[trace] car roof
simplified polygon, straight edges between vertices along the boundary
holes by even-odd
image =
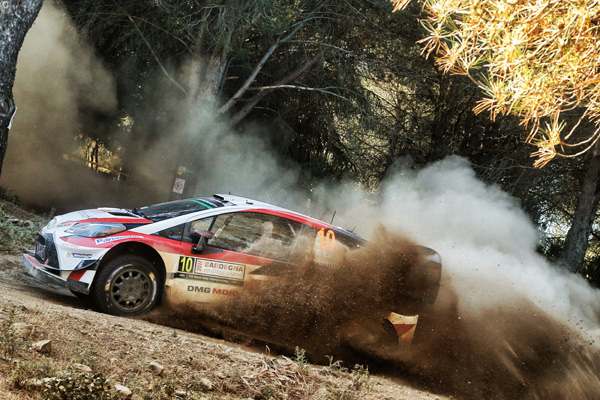
[[[212,197],[199,197],[175,200],[141,207],[132,209],[133,213],[141,216],[155,223],[157,222],[171,219],[186,215],[192,215],[193,213],[206,211],[212,209],[224,209],[248,208],[268,210],[275,212],[287,213],[301,215],[290,210],[267,203],[239,196],[217,194]]]
[[[325,227],[329,227],[338,231],[343,232],[347,235],[362,240],[358,235],[341,227],[333,225],[301,213],[268,203],[240,196],[228,194],[215,194],[211,197],[200,197],[177,200],[148,206],[132,210],[135,212],[143,211],[144,208],[168,205],[179,202],[192,202],[200,204],[204,206],[208,209],[220,209],[224,211],[229,208],[239,211],[249,210],[260,211],[291,219],[314,226]],[[180,218],[187,217],[193,213],[209,211],[205,209],[189,210],[181,212],[176,212],[172,215],[165,214],[154,216],[154,218],[141,214],[155,223],[161,224],[173,218]]]
[[[218,200],[222,202],[226,206],[233,206],[252,205],[267,208],[281,210],[285,210],[284,208],[277,206],[264,202],[240,196],[237,196],[229,194],[214,194],[213,197]],[[285,211],[291,211],[290,209]]]

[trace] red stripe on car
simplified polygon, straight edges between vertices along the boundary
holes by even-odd
[[[400,337],[403,335],[415,326],[415,324],[395,324],[393,325],[399,337]]]
[[[74,270],[76,271],[72,271],[68,278],[74,280],[79,281],[82,277],[86,271],[84,270]]]

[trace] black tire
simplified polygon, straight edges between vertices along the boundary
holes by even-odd
[[[92,284],[91,297],[94,303],[101,312],[119,316],[137,316],[150,310],[157,305],[161,298],[163,286],[156,269],[149,261],[141,257],[133,255],[122,255],[111,260],[98,271]]]

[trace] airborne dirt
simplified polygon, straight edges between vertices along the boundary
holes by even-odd
[[[458,298],[471,296],[470,292],[458,292],[449,275],[444,277],[437,301],[432,305],[420,305],[412,311],[420,316],[413,346],[395,351],[374,346],[370,343],[350,343],[353,353],[344,353],[345,338],[339,336],[339,327],[352,320],[362,332],[372,330],[385,315],[385,310],[393,309],[402,312],[402,308],[391,303],[393,295],[418,288],[390,286],[390,282],[404,282],[402,275],[420,264],[416,245],[399,236],[380,228],[374,239],[360,250],[348,253],[351,257],[342,256],[338,267],[328,266],[325,270],[310,264],[289,282],[272,284],[261,296],[241,295],[212,312],[188,311],[182,315],[213,318],[230,326],[247,326],[261,335],[275,337],[281,342],[297,344],[315,353],[315,360],[324,354],[335,354],[346,360],[355,360],[368,363],[372,371],[388,376],[400,377],[412,383],[444,394],[467,399],[600,399],[600,351],[596,333],[573,318],[564,320],[546,304],[536,304],[530,299],[515,295],[510,304],[502,304],[490,309],[481,308],[479,312],[463,313],[458,306]],[[390,280],[390,271],[399,271],[399,275]],[[364,353],[375,357],[360,358]]]
[[[408,314],[408,309],[404,303],[416,304],[397,294],[418,291],[411,282],[423,282],[413,277],[418,276],[418,265],[422,264],[419,248],[410,241],[386,231],[382,228],[373,242],[369,242],[360,249],[347,252],[341,251],[326,264],[306,260],[302,268],[291,268],[284,277],[263,282],[260,289],[251,288],[210,310],[188,309],[180,311],[191,320],[213,320],[232,328],[241,327],[254,336],[277,342],[284,345],[306,349],[308,355],[317,362],[324,362],[326,355],[333,355],[346,361],[354,360],[352,349],[367,353],[376,352],[389,353],[389,345],[398,341],[382,328],[381,323],[391,311]],[[358,343],[357,338],[367,339],[369,343]],[[369,338],[365,338],[364,332],[369,332]],[[384,345],[381,349],[378,344]]]

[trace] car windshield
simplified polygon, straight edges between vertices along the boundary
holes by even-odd
[[[204,198],[197,199],[193,199],[179,200],[142,207],[133,209],[132,212],[155,222],[195,212],[224,206],[223,204],[214,199]]]

